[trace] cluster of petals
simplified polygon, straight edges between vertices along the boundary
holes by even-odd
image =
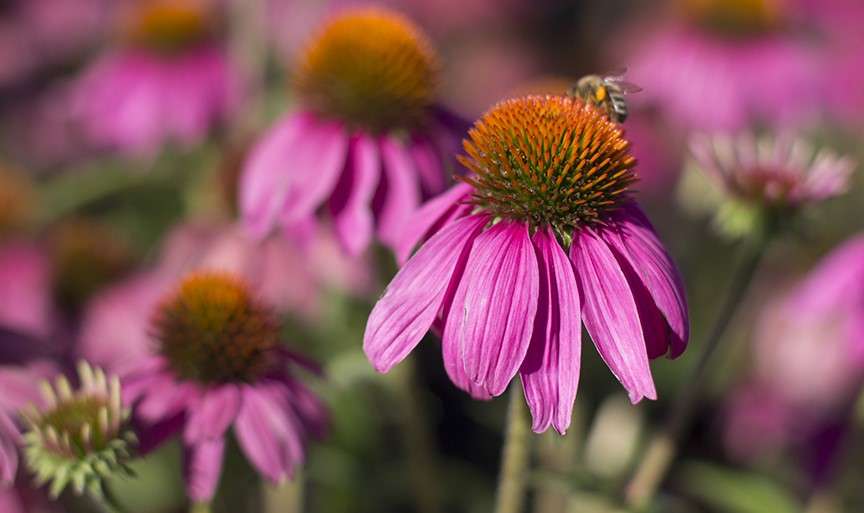
[[[608,214],[603,224],[575,228],[568,254],[551,229],[542,227],[532,230],[525,222],[493,219],[483,211],[475,212],[469,202],[473,187],[462,183],[426,204],[405,228],[397,252],[404,261],[419,241],[421,245],[402,267],[372,311],[365,331],[364,350],[376,369],[384,373],[407,356],[433,325],[442,335],[444,366],[453,383],[479,400],[501,395],[518,372],[534,419],[533,429],[539,433],[551,426],[563,433],[568,428],[579,377],[582,330],[583,323],[604,361],[627,390],[632,402],[657,398],[648,360],[664,355],[675,357],[683,353],[689,336],[688,315],[682,285],[676,269],[644,213],[630,200]]]

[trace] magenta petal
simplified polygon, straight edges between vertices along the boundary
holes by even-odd
[[[532,429],[536,432],[543,432],[552,424],[559,433],[564,434],[569,426],[579,381],[581,350],[581,310],[579,293],[572,265],[552,232],[548,229],[535,233],[534,243],[538,257],[540,284],[539,302],[530,347],[520,370],[525,396],[533,417]]]
[[[214,496],[218,485],[222,467],[224,451],[224,438],[219,438],[200,442],[189,447],[186,457],[185,468],[187,487],[187,493],[190,499],[196,502],[209,502]]]
[[[361,134],[352,141],[347,168],[335,190],[330,206],[335,220],[335,230],[341,244],[349,254],[356,255],[362,252],[368,245],[371,239],[373,230],[373,219],[371,207],[372,199],[379,179],[381,165],[378,150],[374,140],[368,136]]]
[[[447,191],[427,202],[412,215],[410,220],[404,225],[397,242],[395,250],[397,258],[400,264],[407,260],[415,246],[446,218],[456,205],[470,194],[473,189],[470,185],[462,183],[456,185]]]
[[[638,275],[656,305],[671,328],[671,339],[669,356],[673,358],[678,356],[685,350],[689,337],[689,315],[683,285],[677,268],[659,240],[650,222],[637,205],[633,204],[624,207],[617,232],[621,237],[606,237],[607,242],[628,260],[632,268]]]
[[[300,427],[289,408],[282,407],[263,387],[246,386],[242,390],[243,402],[234,427],[237,438],[247,457],[260,473],[271,481],[280,482],[291,476],[294,467],[303,457],[302,444],[298,435]]]
[[[364,335],[364,351],[378,372],[386,372],[410,353],[429,329],[438,313],[454,271],[462,254],[470,248],[472,241],[489,219],[485,216],[470,216],[457,221],[442,230],[421,247],[397,274],[371,312]]]
[[[600,354],[612,372],[628,391],[631,402],[636,403],[644,397],[656,400],[656,394],[647,356],[645,342],[636,303],[627,280],[610,248],[589,228],[575,231],[570,255],[574,264],[582,300],[582,310],[584,323]]]
[[[383,169],[386,180],[386,191],[381,208],[378,220],[378,234],[383,242],[394,248],[397,246],[402,228],[420,203],[420,199],[417,174],[414,165],[402,144],[390,137],[384,136],[379,143],[383,160]]]
[[[216,439],[224,436],[225,432],[234,420],[240,407],[240,392],[234,384],[228,384],[203,391],[200,400],[190,408],[188,419],[184,433],[184,438],[187,443],[198,443],[203,441]]]
[[[454,344],[459,347],[465,370],[470,378],[494,397],[503,393],[522,363],[529,346],[538,299],[539,278],[537,260],[526,226],[520,223],[501,222],[477,236],[466,265],[465,272],[459,284],[447,319],[443,336],[447,344]]]
[[[246,226],[254,236],[263,237],[272,229],[283,207],[292,177],[288,167],[293,161],[293,154],[298,141],[302,140],[302,134],[310,123],[309,114],[292,114],[270,129],[264,137],[252,150],[243,170],[239,186],[239,204]]]
[[[348,135],[343,126],[335,122],[318,120],[304,130],[291,158],[284,163],[285,172],[291,175],[290,184],[283,208],[281,219],[284,224],[289,225],[310,217],[332,192],[345,166],[348,147]]]
[[[177,383],[171,376],[163,376],[159,379],[154,381],[149,390],[146,392],[136,410],[140,417],[149,422],[158,422],[188,408],[189,405],[194,403],[200,393],[192,385],[184,383]]]
[[[5,412],[0,411],[0,485],[9,484],[14,480],[18,462],[18,446],[20,439],[20,434],[16,426]]]
[[[425,192],[430,195],[434,195],[441,191],[445,188],[445,174],[444,165],[439,151],[431,141],[424,137],[415,137],[410,144],[409,151],[418,173],[420,180]]]

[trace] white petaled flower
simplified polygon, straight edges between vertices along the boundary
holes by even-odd
[[[42,407],[33,405],[22,413],[29,427],[24,436],[26,462],[40,486],[50,482],[49,493],[56,498],[70,483],[77,494],[88,493],[96,499],[104,499],[104,479],[117,475],[131,476],[133,471],[127,465],[138,439],[127,426],[130,411],[122,406],[120,383],[116,376],[107,376],[102,370],[82,361],[78,366],[80,386],[74,390],[65,376],[59,376],[53,383],[43,382],[42,389],[44,403]]]

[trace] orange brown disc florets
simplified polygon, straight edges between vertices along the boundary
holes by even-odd
[[[166,359],[173,371],[183,379],[206,383],[243,382],[253,381],[271,369],[273,364],[273,351],[278,347],[279,329],[275,315],[253,298],[247,286],[238,279],[229,274],[207,272],[193,275],[184,280],[177,291],[158,308],[154,322],[154,335],[158,343],[158,350]]]
[[[680,0],[685,13],[696,22],[714,30],[735,35],[762,33],[775,29],[782,23],[781,6],[779,0]]]
[[[131,11],[125,26],[125,39],[134,45],[167,52],[177,51],[199,43],[211,36],[215,23],[212,15],[202,0],[144,0]]]
[[[374,131],[379,131],[414,125],[421,121],[427,108],[434,99],[439,66],[437,56],[424,34],[407,19],[400,15],[383,9],[369,8],[349,11],[330,20],[310,43],[299,62],[296,75],[296,89],[306,105],[322,114]]]
[[[563,236],[581,224],[602,222],[604,213],[616,207],[636,178],[633,169],[636,160],[629,154],[629,144],[618,125],[608,119],[604,113],[576,98],[557,96],[528,96],[499,103],[475,123],[463,145],[467,155],[458,158],[472,173],[463,179],[475,188],[473,204],[497,217],[526,222],[535,227],[551,226]]]

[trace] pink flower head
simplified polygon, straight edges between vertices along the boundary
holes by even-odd
[[[209,501],[214,495],[220,476],[227,430],[232,428],[243,451],[254,467],[267,479],[277,482],[290,478],[305,456],[305,447],[310,438],[320,436],[325,429],[326,417],[323,405],[288,369],[292,366],[310,367],[309,363],[281,347],[277,320],[274,313],[254,298],[245,284],[228,274],[202,272],[191,275],[156,309],[152,329],[156,352],[127,375],[124,387],[127,403],[137,403],[136,415],[155,431],[171,427],[182,429],[187,455],[186,465],[188,494],[194,501]]]
[[[745,460],[761,455],[770,449],[781,449],[793,443],[804,443],[826,426],[846,417],[864,382],[864,289],[860,286],[864,279],[864,236],[857,236],[834,251],[813,271],[789,292],[770,304],[762,314],[755,337],[753,368],[745,383],[729,405],[725,439],[730,451]],[[768,421],[771,432],[784,434],[767,444],[765,434]]]
[[[56,319],[51,291],[52,267],[47,253],[34,245],[22,241],[0,245],[0,283],[2,283],[3,299],[0,303],[0,327],[23,334],[46,339],[50,335]]]
[[[151,155],[167,143],[189,146],[200,143],[214,126],[225,119],[237,106],[241,90],[238,71],[232,68],[225,50],[214,41],[210,19],[203,3],[190,0],[171,2],[164,0],[148,0],[136,11],[126,31],[126,43],[98,59],[73,86],[73,118],[81,124],[86,137],[95,145],[139,155]]]
[[[340,244],[351,254],[361,253],[369,244],[375,232],[380,240],[393,246],[404,221],[415,210],[423,197],[443,190],[447,155],[457,146],[460,124],[457,119],[433,104],[438,68],[437,58],[427,40],[410,21],[395,13],[372,8],[347,11],[327,21],[302,55],[294,79],[301,108],[280,120],[253,149],[244,170],[240,186],[240,209],[251,233],[262,237],[278,225],[294,232],[315,225],[315,213],[323,209],[330,213]]]
[[[569,425],[579,376],[581,335],[583,322],[606,364],[628,391],[632,402],[656,396],[648,358],[681,355],[688,341],[688,314],[679,274],[646,217],[627,194],[635,163],[620,127],[595,108],[578,99],[553,96],[531,96],[499,103],[476,123],[464,145],[467,155],[460,160],[472,173],[461,184],[427,203],[405,228],[397,253],[404,261],[419,240],[420,248],[402,267],[372,311],[365,331],[364,350],[376,369],[384,373],[408,355],[434,323],[441,333],[445,368],[454,384],[481,400],[502,394],[518,371],[534,420],[533,429],[539,433],[552,425],[562,434]]]
[[[820,55],[813,45],[783,27],[790,22],[783,1],[767,0],[738,1],[716,0],[681,1],[685,8],[677,20],[660,26],[649,35],[634,41],[635,49],[627,59],[631,67],[629,77],[645,89],[634,101],[656,104],[670,119],[683,128],[705,130],[739,130],[754,122],[799,123],[810,121],[824,103],[823,92],[827,90],[823,62],[826,55]]]
[[[855,166],[852,160],[838,156],[827,150],[814,151],[812,147],[803,141],[783,136],[773,139],[759,139],[751,135],[744,135],[734,138],[729,136],[695,137],[691,142],[691,150],[699,165],[726,197],[739,201],[778,207],[798,207],[810,202],[817,202],[840,195],[847,190],[849,177]]]

